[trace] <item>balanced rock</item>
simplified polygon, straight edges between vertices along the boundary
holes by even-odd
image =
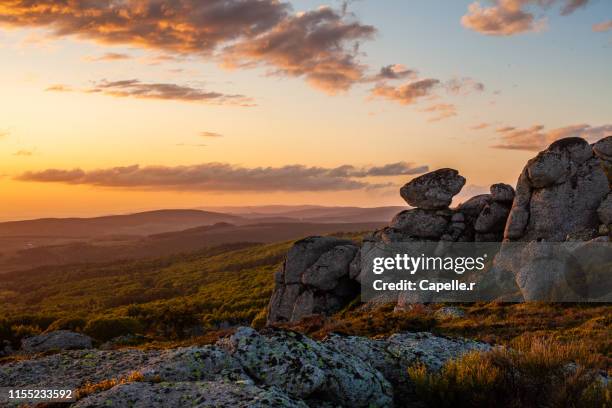
[[[409,182],[400,189],[400,194],[405,201],[410,205],[414,207],[431,210],[447,208],[451,203],[453,197],[461,191],[466,181],[464,177],[460,176],[457,170],[445,168],[434,171],[415,178]]]
[[[359,284],[350,278],[351,270],[351,265],[358,253],[358,248],[352,241],[329,237],[309,237],[295,243],[288,252],[282,270],[276,273],[276,286],[268,307],[268,324],[298,321],[305,317],[315,314],[329,315],[338,311],[355,297],[359,292]]]
[[[33,353],[55,350],[67,350],[88,349],[92,348],[92,339],[85,335],[65,330],[58,330],[23,339],[21,345],[22,352]]]

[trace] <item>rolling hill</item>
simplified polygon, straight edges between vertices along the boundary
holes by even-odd
[[[121,260],[142,259],[188,252],[229,243],[267,243],[298,239],[305,236],[328,234],[339,232],[354,232],[373,231],[385,223],[326,223],[282,222],[238,225],[222,223],[183,230],[150,235],[145,237],[133,237],[114,240],[102,239],[61,243],[56,245],[46,245],[18,250],[4,255],[0,260],[0,273],[19,270],[24,270],[47,265],[88,264]]]

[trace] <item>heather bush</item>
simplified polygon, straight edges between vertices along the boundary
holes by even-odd
[[[440,372],[430,372],[422,365],[418,364],[408,369],[408,375],[415,384],[417,395],[433,407],[489,407],[493,406],[516,407],[610,407],[612,387],[601,380],[588,351],[582,344],[560,344],[550,340],[534,339],[530,343],[523,340],[514,344],[513,348],[498,348],[488,352],[474,352],[447,363]]]
[[[138,333],[142,331],[142,325],[138,320],[128,317],[101,317],[92,319],[88,322],[84,329],[84,332],[93,338],[102,341],[107,341],[113,338],[120,336]]]

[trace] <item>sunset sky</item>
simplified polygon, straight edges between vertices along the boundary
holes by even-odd
[[[162,208],[187,208],[226,205],[303,204],[376,206],[403,204],[397,188],[418,174],[441,167],[457,168],[468,180],[464,195],[479,194],[495,181],[514,184],[526,160],[558,137],[582,136],[592,141],[612,134],[612,0],[504,0],[475,2],[467,0],[367,0],[344,2],[253,0],[39,0],[4,0],[0,2],[0,220],[55,216],[86,216]]]

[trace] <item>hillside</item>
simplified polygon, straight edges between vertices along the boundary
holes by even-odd
[[[70,241],[57,244],[24,249],[11,253],[6,253],[0,264],[0,273],[19,270],[24,270],[47,265],[86,264],[122,260],[150,258],[189,252],[229,243],[247,242],[256,243],[267,243],[298,239],[310,235],[328,234],[340,231],[346,232],[369,231],[380,227],[383,223],[324,223],[282,222],[280,223],[264,223],[237,225],[226,223],[219,223],[209,226],[201,226],[180,231],[167,232],[143,237],[128,237],[113,239],[102,239],[82,241]]]
[[[3,306],[4,320],[0,319],[0,336],[16,341],[20,337],[45,330],[49,327],[85,330],[99,340],[131,332],[145,334],[149,342],[184,341],[188,344],[214,338],[216,331],[240,325],[263,324],[264,313],[274,286],[274,273],[279,269],[293,241],[268,244],[228,244],[181,255],[168,256],[152,260],[115,262],[106,264],[39,268],[25,273],[17,272],[5,274],[0,282],[0,302]],[[499,344],[505,344],[538,336],[565,342],[582,343],[589,347],[604,367],[608,365],[612,344],[610,338],[612,305],[544,305],[537,303],[515,304],[480,304],[462,305],[465,317],[441,320],[435,312],[443,306],[418,307],[406,312],[393,312],[393,304],[377,309],[363,308],[356,301],[346,309],[333,317],[307,321],[289,326],[322,339],[329,331],[366,336],[386,335],[405,330],[426,330],[441,334],[464,336]],[[360,235],[343,235],[358,241]]]
[[[114,215],[90,218],[48,218],[33,220],[5,222],[0,224],[0,237],[15,236],[34,236],[76,237],[80,238],[110,235],[118,236],[123,235],[149,235],[161,232],[180,230],[202,225],[209,225],[221,222],[237,223],[244,222],[242,218],[234,215],[198,210],[178,210],[169,209],[122,215]]]

